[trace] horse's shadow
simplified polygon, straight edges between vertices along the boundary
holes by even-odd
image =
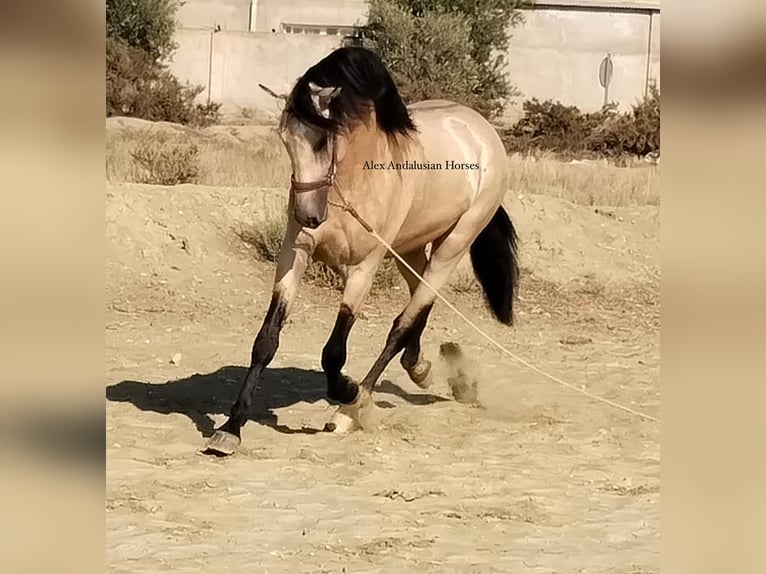
[[[238,366],[228,366],[206,374],[196,374],[189,377],[158,384],[128,380],[106,387],[106,399],[115,402],[129,402],[141,410],[163,414],[178,413],[188,417],[204,437],[212,436],[215,422],[210,415],[227,414],[236,399],[248,369]],[[254,407],[250,419],[284,433],[291,434],[297,433],[310,434],[317,433],[319,429],[303,428],[295,430],[279,423],[273,410],[304,402],[313,403],[327,397],[325,376],[322,372],[297,368],[274,368],[265,370],[255,393]],[[376,387],[376,393],[384,393],[397,396],[407,402],[417,405],[425,405],[448,400],[433,394],[412,394],[390,381],[383,381]],[[377,406],[390,409],[393,405],[387,401],[378,401]]]

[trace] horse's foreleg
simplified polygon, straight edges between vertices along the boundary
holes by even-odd
[[[358,392],[357,383],[341,373],[347,357],[347,340],[359,310],[371,287],[376,269],[380,262],[383,252],[381,251],[358,265],[347,268],[346,282],[343,297],[333,330],[330,337],[322,351],[322,367],[326,374],[328,383],[327,392],[329,398],[345,404],[351,403],[356,399]]]
[[[294,222],[290,220],[279,258],[275,282],[271,300],[266,316],[253,344],[250,365],[236,401],[231,409],[229,418],[213,435],[207,445],[207,450],[214,453],[227,455],[233,453],[241,442],[240,434],[241,428],[247,421],[251,412],[254,390],[264,368],[271,362],[278,348],[280,332],[291,310],[300,281],[306,268],[313,249],[313,241],[308,238],[304,241],[297,241],[301,235],[300,227]]]

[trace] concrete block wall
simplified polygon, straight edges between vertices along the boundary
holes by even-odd
[[[661,17],[660,13],[654,13],[652,16],[651,37],[650,41],[649,58],[649,78],[656,80],[658,87],[660,84],[660,25]]]
[[[179,45],[171,65],[172,71],[180,78],[206,87],[206,91],[199,96],[202,101],[209,99],[222,103],[225,112],[234,112],[242,108],[250,108],[275,118],[280,110],[274,99],[257,86],[262,83],[277,91],[287,91],[305,70],[338,47],[340,38],[325,36],[309,36],[245,32],[216,32],[199,29],[179,29],[175,40]]]
[[[559,100],[567,105],[576,105],[585,111],[597,111],[604,103],[604,91],[599,82],[599,66],[606,55],[611,54],[614,72],[609,88],[609,101],[618,103],[621,109],[627,109],[644,95],[648,71],[651,77],[659,76],[659,17],[649,12],[627,11],[600,11],[546,8],[525,11],[525,24],[512,30],[507,71],[512,84],[521,91],[521,95],[506,112],[507,119],[512,121],[520,112],[521,102],[531,98]]]
[[[282,23],[295,24],[307,24],[329,26],[346,26],[363,25],[367,18],[367,2],[363,0],[323,0],[319,2],[308,2],[277,0],[252,0],[253,30],[268,32],[274,30],[280,33]]]
[[[249,31],[251,22],[251,0],[185,0],[177,11],[176,19],[182,28],[201,28],[212,29],[219,25],[222,30],[233,31]]]
[[[601,108],[605,94],[598,80],[599,65],[608,52],[612,57],[614,72],[608,98],[626,109],[645,94],[647,77],[659,80],[660,72],[659,30],[660,24],[659,4],[651,0],[644,2],[588,0],[542,0],[536,7],[525,11],[525,23],[511,30],[507,72],[512,84],[520,90],[521,96],[510,101],[503,119],[511,123],[520,117],[523,100],[535,97],[541,100],[551,99],[592,111]],[[320,2],[277,0],[187,0],[179,11],[178,47],[171,67],[178,77],[207,87],[199,99],[223,102],[226,112],[246,107],[273,115],[276,105],[257,85],[260,81],[279,90],[287,89],[306,69],[340,45],[340,36],[281,34],[281,24],[308,24],[330,26],[351,26],[363,23],[366,17],[366,0],[324,0]]]

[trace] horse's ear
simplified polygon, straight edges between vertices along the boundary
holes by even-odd
[[[259,83],[258,86],[267,93],[276,99],[287,100],[287,95],[285,94],[279,94],[274,91],[268,87],[264,85]]]
[[[311,99],[318,113],[319,113],[325,117],[329,117],[329,106],[331,101],[341,93],[341,87],[321,87],[313,82],[309,82],[309,88],[311,92]]]

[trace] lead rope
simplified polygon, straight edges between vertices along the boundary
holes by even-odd
[[[509,350],[486,333],[460,311],[431,285],[396,252],[391,245],[374,230],[345,198],[336,184],[333,189],[341,199],[342,205],[329,201],[329,204],[342,209],[352,215],[360,224],[368,232],[379,242],[424,285],[433,292],[436,297],[480,335],[496,348],[522,365],[554,382],[579,393],[591,399],[613,407],[647,420],[655,422],[660,422],[657,418],[647,414],[594,394],[565,381],[535,366],[528,361]]]

